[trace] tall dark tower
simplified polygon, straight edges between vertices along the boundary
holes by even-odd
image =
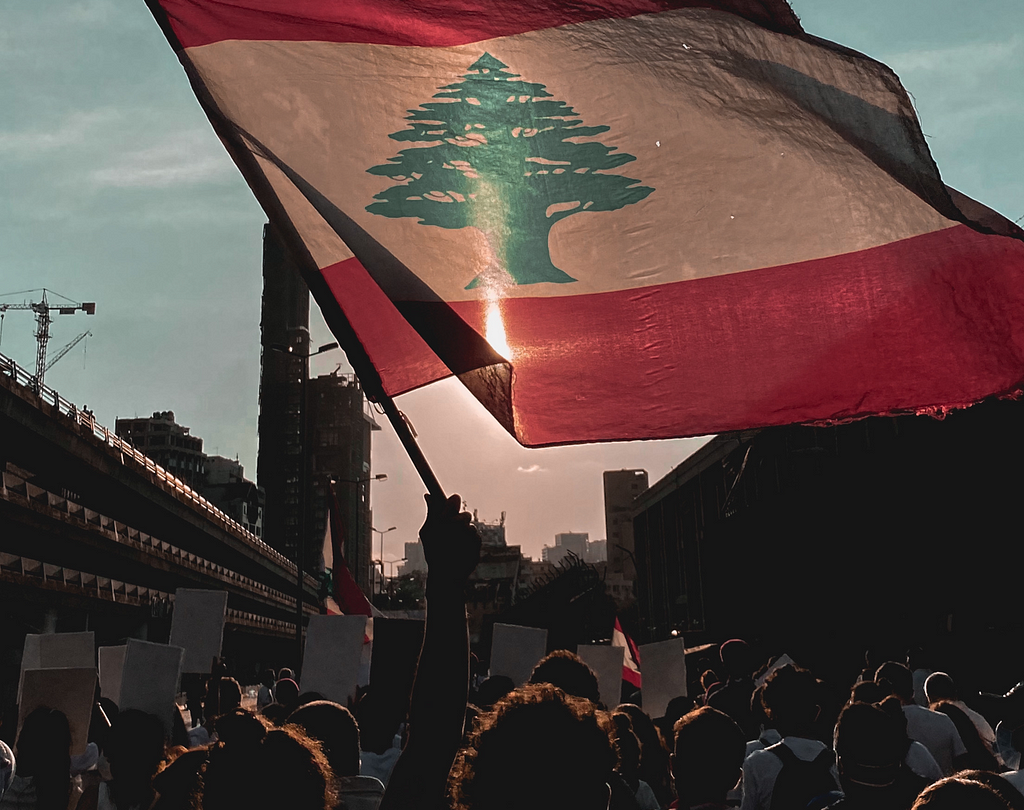
[[[319,564],[328,511],[329,481],[335,479],[342,524],[345,531],[344,554],[357,584],[369,595],[372,580],[370,490],[370,431],[379,429],[369,412],[362,390],[354,375],[330,374],[307,380],[307,449],[303,454],[302,425],[304,359],[310,352],[309,319],[309,292],[280,235],[270,224],[264,228],[261,377],[259,425],[258,483],[265,489],[264,541],[293,561],[301,538],[304,569],[314,572]],[[307,486],[307,515],[302,521],[302,481]],[[301,526],[305,525],[305,538],[300,537]]]
[[[264,521],[264,541],[291,560],[295,558],[301,522],[302,495],[301,490],[302,472],[301,407],[303,357],[309,353],[309,292],[281,237],[271,224],[264,225],[262,315],[261,320],[261,368],[257,481],[267,494]],[[293,356],[270,347],[291,347]]]

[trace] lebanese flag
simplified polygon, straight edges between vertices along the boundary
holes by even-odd
[[[675,437],[796,422],[845,420],[879,414],[939,412],[1019,390],[1024,374],[1024,237],[1017,226],[945,186],[928,150],[908,96],[889,67],[804,32],[785,0],[530,0],[504,4],[467,0],[149,0],[212,123],[270,217],[286,237],[331,327],[348,348],[364,349],[387,394],[396,395],[455,373],[524,445]]]
[[[617,616],[614,623],[611,646],[624,648],[624,660],[622,678],[637,688],[641,688],[642,683],[639,652],[637,647],[632,638],[625,633]]]

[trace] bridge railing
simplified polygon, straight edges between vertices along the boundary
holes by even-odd
[[[97,422],[91,411],[79,408],[46,385],[37,386],[35,376],[4,355],[0,353],[0,373],[10,378],[17,384],[27,389],[81,428],[91,431],[92,435],[120,454],[121,462],[127,466],[136,465],[146,470],[161,484],[175,493],[179,499],[188,503],[213,523],[222,527],[294,575],[296,565],[180,480],[112,431]],[[317,587],[316,581],[307,574],[305,578],[306,584],[313,588]]]

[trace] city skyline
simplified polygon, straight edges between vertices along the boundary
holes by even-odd
[[[94,333],[50,370],[46,383],[112,428],[116,419],[170,410],[204,440],[207,453],[239,458],[250,478],[255,477],[263,213],[214,136],[169,48],[142,2],[107,0],[65,3],[15,1],[0,11],[0,60],[8,80],[0,91],[9,118],[0,128],[0,173],[5,179],[0,226],[0,301],[35,299],[15,292],[43,287],[78,301],[97,301],[96,317],[57,317],[51,330],[50,357],[87,328]],[[806,31],[867,53],[894,68],[913,97],[944,180],[1014,220],[1024,214],[1019,185],[1024,161],[1012,138],[1024,121],[1024,11],[1013,0],[988,0],[972,5],[916,0],[893,7],[878,0],[844,6],[831,0],[794,0]],[[604,538],[601,472],[643,467],[654,483],[701,444],[699,439],[526,450],[514,442],[455,380],[448,380],[398,398],[398,404],[416,426],[425,453],[447,492],[457,492],[488,521],[507,511],[508,540],[535,558],[558,532],[588,532],[593,539]],[[384,559],[396,559],[423,519],[422,487],[383,417],[374,440],[373,471],[390,477],[373,487],[374,526],[397,526],[386,538]],[[10,313],[4,318],[0,351],[31,371],[35,352],[32,313]],[[313,375],[349,368],[338,351],[314,359]],[[313,346],[334,340],[313,305],[311,324]]]

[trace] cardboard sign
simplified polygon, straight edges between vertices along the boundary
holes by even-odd
[[[202,590],[178,588],[175,593],[169,644],[183,648],[186,652],[181,672],[190,673],[210,673],[214,658],[221,656],[228,595],[224,590]]]
[[[687,683],[683,637],[679,637],[664,641],[640,646],[639,655],[643,684],[642,693],[643,709],[652,718],[664,717],[669,702],[675,697],[687,695]]]
[[[303,692],[318,692],[327,699],[346,705],[355,697],[367,617],[359,615],[315,615],[310,617],[307,633],[301,673],[301,688]]]
[[[601,702],[609,709],[613,708],[620,703],[623,667],[625,658],[625,648],[616,646],[600,645],[579,645],[577,652],[580,658],[592,668],[597,675]]]
[[[184,653],[183,648],[129,639],[125,650],[120,689],[119,710],[136,709],[156,715],[164,722],[166,732],[170,734],[178,682]]]
[[[120,707],[120,698],[122,675],[127,645],[114,646],[102,647],[98,648],[100,690],[102,696],[111,700]]]
[[[19,708],[18,729],[19,736],[25,719],[36,709],[42,707],[57,709],[64,713],[70,725],[72,742],[70,754],[74,756],[85,753],[88,741],[88,735],[95,695],[96,671],[92,665],[86,668],[66,668],[26,669],[22,676],[22,697]]]
[[[518,688],[528,681],[534,667],[547,653],[547,630],[535,628],[495,623],[493,627],[493,632],[489,672],[491,676],[502,675],[510,677]]]
[[[94,634],[90,631],[85,632],[42,634],[27,634],[25,638],[21,668],[21,674],[30,669],[65,668],[95,668],[95,649]],[[21,685],[19,680],[19,702],[21,698]]]

